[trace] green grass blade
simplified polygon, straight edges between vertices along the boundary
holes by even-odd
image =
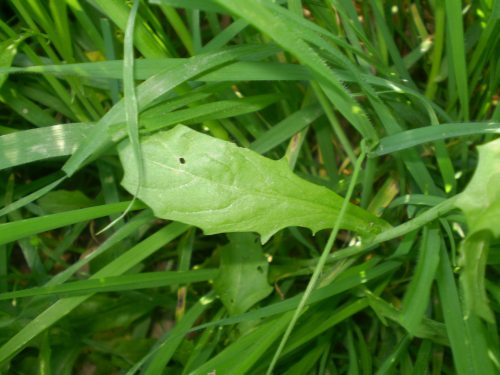
[[[41,188],[36,191],[21,198],[14,202],[8,204],[0,210],[0,217],[5,215],[22,207],[38,199],[46,194],[52,190],[66,180],[66,177],[61,177],[51,182],[42,188]]]
[[[443,246],[441,252],[439,267],[436,277],[439,295],[441,299],[441,306],[448,336],[455,365],[458,375],[475,374],[474,370],[471,355],[470,341],[464,339],[465,325],[458,290],[454,278],[453,273],[449,259]]]
[[[242,374],[247,372],[258,362],[262,355],[268,351],[273,343],[278,339],[285,329],[291,317],[291,312],[268,321],[262,324],[254,330],[236,341],[222,352],[192,372],[191,375],[204,375],[216,368],[219,372],[228,373]]]
[[[2,244],[17,240],[35,234],[80,222],[86,221],[120,212],[122,212],[131,202],[122,202],[111,204],[87,208],[61,213],[26,219],[13,222],[0,224],[0,244]],[[143,204],[137,203],[131,209],[135,210],[143,208]]]
[[[161,44],[156,36],[151,31],[148,26],[141,17],[138,17],[137,25],[134,31],[134,43],[137,48],[145,57],[154,58],[169,57],[170,55],[165,46]],[[110,0],[103,2],[92,2],[92,4],[113,21],[121,30],[125,30],[128,18],[131,11],[127,4],[120,0]]]
[[[86,300],[92,295],[86,295],[84,296],[70,297],[59,300],[27,324],[23,328],[0,347],[0,364],[21,350],[34,338],[68,314]],[[160,248],[180,235],[187,229],[187,225],[176,223],[172,223],[157,232],[135,246],[120,257],[97,272],[92,278],[98,279],[102,277],[117,276],[124,273]]]
[[[394,368],[404,354],[411,341],[410,336],[406,335],[397,344],[393,351],[384,361],[378,369],[374,375],[383,375],[392,373]]]
[[[312,106],[300,110],[296,112],[284,119],[267,131],[258,136],[256,140],[250,144],[250,149],[262,154],[266,153],[290,138],[296,133],[302,130],[318,118],[322,113],[321,109],[317,106]]]
[[[490,122],[486,123],[467,123],[445,124],[441,124],[437,126],[414,129],[392,135],[381,139],[378,147],[369,154],[370,157],[381,156],[420,145],[425,143],[443,139],[482,134],[500,134],[500,123]]]
[[[411,335],[415,335],[416,330],[424,316],[426,310],[429,304],[432,284],[438,267],[440,255],[441,237],[438,229],[428,229],[424,227],[422,243],[419,253],[416,268],[414,274],[403,299],[402,323]]]
[[[445,0],[446,21],[450,55],[448,55],[448,64],[452,67],[451,72],[453,72],[459,99],[461,104],[461,110],[462,118],[468,121],[470,117],[469,110],[469,92],[467,80],[467,67],[465,53],[465,43],[463,27],[461,3],[453,0]]]
[[[207,309],[213,300],[213,296],[209,295],[201,298],[196,304],[192,306],[182,319],[177,323],[175,327],[162,338],[148,355],[142,360],[147,359],[147,364],[142,372],[147,375],[153,375],[161,373],[171,359],[181,342],[202,313]],[[134,367],[127,373],[133,374]],[[138,368],[138,365],[143,361],[139,361],[135,367]]]
[[[155,4],[159,4],[168,5],[174,7],[185,8],[183,9],[197,10],[197,9],[205,11],[217,12],[221,13],[225,9],[215,4],[211,1],[199,0],[150,0],[150,3]]]
[[[98,279],[91,279],[71,282],[59,285],[53,285],[33,288],[0,294],[0,300],[14,299],[38,296],[48,296],[55,295],[65,297],[77,295],[115,291],[138,290],[136,289],[154,288],[174,285],[178,283],[191,283],[212,280],[217,274],[218,270],[194,270],[196,271],[162,272],[154,272],[108,277],[102,277]]]
[[[65,124],[55,125],[38,129],[32,129],[4,135],[0,137],[0,170],[40,160],[57,157],[66,156],[72,154],[82,142],[86,139],[93,128],[94,124],[84,123],[75,123],[73,124]]]
[[[125,29],[123,71],[124,96],[125,114],[125,118],[128,137],[133,151],[133,160],[137,171],[138,179],[136,188],[129,206],[125,209],[121,215],[116,218],[101,231],[107,230],[123,218],[128,212],[136,200],[144,175],[144,167],[139,136],[139,114],[138,105],[135,87],[134,70],[134,41],[133,37],[135,28],[135,23],[139,6],[139,0],[135,0],[132,7]]]

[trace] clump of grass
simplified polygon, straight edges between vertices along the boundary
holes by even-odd
[[[469,4],[454,1],[406,2],[347,1],[177,0],[68,2],[12,2],[1,5],[0,36],[0,187],[4,203],[0,211],[0,368],[5,372],[82,373],[209,374],[494,374],[500,371],[498,319],[500,309],[498,207],[498,141],[492,142],[500,131],[498,100],[498,2],[479,1]],[[205,235],[194,225],[211,202],[199,197],[219,193],[200,182],[180,197],[183,222],[172,221],[172,208],[163,206],[164,196],[177,187],[150,166],[140,140],[158,140],[179,123],[211,136],[186,144],[186,151],[160,143],[165,157],[175,156],[174,176],[189,174],[241,192],[226,206],[234,209],[215,224],[208,214],[199,225],[219,234]],[[301,202],[287,182],[270,191],[271,181],[287,181],[289,171],[302,178],[303,195],[326,188],[346,199],[318,204],[332,206],[332,224],[313,235],[308,228],[287,226],[262,244],[253,231],[264,232],[262,222],[279,228],[295,222],[279,202]],[[268,216],[256,210],[250,219],[242,214],[257,206],[252,194],[238,190],[242,179],[270,201]],[[230,162],[233,152],[248,156],[256,171],[251,175]],[[231,146],[222,158],[210,153],[216,138],[252,151],[242,151]],[[124,174],[136,173],[138,182],[127,192],[120,184]],[[215,160],[220,170],[206,169],[206,160],[188,158],[191,153]],[[148,206],[139,199],[154,183],[157,189]],[[124,162],[123,149],[129,141],[134,162]],[[360,222],[350,226],[342,220],[349,214]]]

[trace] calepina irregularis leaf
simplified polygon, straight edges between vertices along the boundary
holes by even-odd
[[[295,175],[284,160],[274,160],[266,158],[252,151],[198,132],[179,124],[174,129],[162,132],[143,138],[141,143],[145,173],[138,195],[140,199],[150,206],[158,217],[182,222],[199,227],[207,234],[230,232],[258,232],[263,243],[279,230],[291,226],[309,227],[313,232],[332,227],[337,219],[343,198],[331,190],[311,183]],[[363,237],[370,237],[390,227],[387,223],[351,203],[342,221],[341,228],[356,232]],[[135,193],[138,182],[138,176],[131,145],[125,140],[118,149],[125,173],[122,184],[129,192]]]
[[[498,224],[500,216],[500,139],[493,141],[478,147],[479,155],[479,162],[476,170],[466,189],[459,196],[455,205],[464,212],[468,226],[468,235],[462,242],[460,248],[461,257],[460,262],[462,268],[461,279],[465,300],[466,314],[475,313],[490,322],[494,322],[494,315],[490,307],[484,283],[490,241],[495,238],[500,238],[500,228]]]
[[[231,315],[241,314],[266,297],[274,290],[268,283],[268,269],[269,263],[264,255],[263,248],[259,243],[255,241],[255,235],[248,233],[232,233],[227,235],[230,242],[219,249],[220,257],[220,271],[218,275],[214,280],[214,289],[218,294],[225,307]]]

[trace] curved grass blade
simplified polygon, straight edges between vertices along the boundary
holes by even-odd
[[[129,202],[116,203],[82,209],[61,213],[21,220],[13,222],[0,224],[0,245],[20,239],[34,234],[43,232],[69,225],[121,212],[131,203]],[[133,205],[132,210],[144,208],[142,204],[137,202]]]
[[[134,70],[134,28],[139,6],[139,0],[135,0],[133,4],[126,24],[124,42],[123,78],[124,92],[125,116],[128,138],[131,143],[133,151],[135,165],[138,175],[138,182],[132,199],[128,207],[116,218],[98,233],[106,231],[124,218],[129,211],[136,200],[144,174],[144,169],[141,149],[139,141],[139,114],[138,105],[135,87]]]
[[[441,124],[437,126],[425,127],[410,130],[395,134],[381,139],[377,148],[369,153],[369,157],[373,157],[380,156],[417,146],[424,143],[456,137],[471,135],[488,134],[500,134],[500,123],[490,122],[486,123],[463,123]]]

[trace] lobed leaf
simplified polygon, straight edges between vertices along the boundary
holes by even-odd
[[[151,207],[158,217],[182,222],[200,227],[207,234],[227,232],[258,232],[264,243],[279,230],[291,226],[309,227],[313,232],[333,227],[342,203],[342,198],[334,192],[306,181],[293,174],[285,161],[268,159],[250,150],[238,147],[232,143],[216,139],[192,130],[185,126],[179,125],[173,129],[147,137],[141,142],[144,159],[145,177],[137,196]],[[341,224],[341,228],[354,231],[363,236],[371,237],[390,227],[387,223],[357,206],[349,205],[345,218]],[[120,144],[119,153],[125,172],[122,184],[129,192],[134,193],[138,178],[130,144],[126,140]]]
[[[491,237],[500,237],[500,229],[498,225],[498,219],[500,215],[500,139],[478,147],[479,153],[479,164],[468,186],[457,198],[456,204],[465,214],[470,231],[460,247],[463,270],[461,276],[461,280],[464,291],[467,315],[473,312],[491,322],[495,321],[489,305],[484,283],[489,244]]]
[[[500,216],[500,139],[478,147],[479,157],[479,161],[478,166],[469,184],[457,200],[456,205],[465,213],[471,234],[485,230],[490,232],[495,237],[500,237],[500,226],[498,226],[498,219]]]

